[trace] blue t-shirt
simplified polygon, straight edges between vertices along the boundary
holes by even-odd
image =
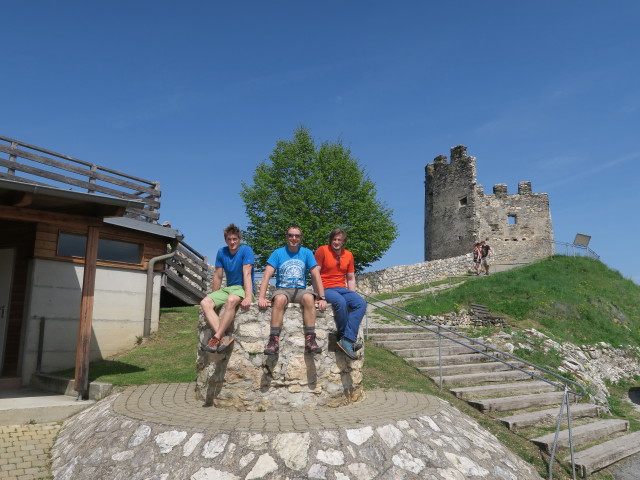
[[[232,286],[236,285],[243,286],[243,265],[254,265],[254,251],[247,245],[241,244],[234,255],[230,255],[228,246],[223,247],[218,250],[215,263],[215,267],[224,269],[227,282],[227,286]],[[252,286],[254,283],[254,270],[252,266],[251,273]]]
[[[286,246],[277,249],[272,253],[267,262],[270,265],[276,270],[276,288],[297,288],[306,289],[306,278],[307,272],[317,264],[312,251],[304,247],[299,247],[298,251],[294,253],[290,252]]]

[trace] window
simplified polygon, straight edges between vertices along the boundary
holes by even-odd
[[[508,215],[508,223],[509,225],[513,225],[517,224],[517,216],[515,215]]]
[[[141,245],[134,243],[108,239],[99,238],[97,259],[100,260],[136,264],[140,264],[140,255]],[[57,254],[61,256],[67,256],[84,258],[86,254],[86,235],[70,234],[61,232],[59,235]]]
[[[459,200],[459,207],[463,207],[467,205],[468,201],[466,196],[460,199]]]

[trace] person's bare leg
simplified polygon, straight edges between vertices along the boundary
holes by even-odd
[[[314,295],[310,294],[305,294],[302,298],[301,303],[303,310],[303,323],[305,327],[315,327],[316,319],[316,314],[315,299]]]
[[[215,335],[218,339],[222,339],[223,336],[226,335],[226,331],[233,321],[238,307],[242,300],[241,296],[233,295],[229,295],[227,298],[224,309],[222,313],[219,318],[219,329]]]
[[[282,327],[283,322],[284,312],[288,304],[288,300],[286,295],[279,294],[272,298],[271,303],[272,310],[271,317],[271,327]]]
[[[202,309],[207,323],[215,334],[220,330],[220,320],[219,316],[215,313],[215,304],[213,300],[209,297],[205,297],[200,303]]]

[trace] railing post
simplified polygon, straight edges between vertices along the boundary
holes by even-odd
[[[441,353],[442,345],[442,338],[440,325],[438,325],[438,346],[439,368],[439,381],[440,391],[442,392],[443,388],[442,369],[442,351]]]
[[[9,157],[9,162],[17,163],[17,156],[14,154],[10,154]],[[10,175],[15,175],[15,169],[9,167],[6,172]],[[14,148],[18,148],[18,146],[19,146],[17,142],[11,142],[11,147]]]
[[[40,319],[39,328],[38,349],[37,354],[36,373],[40,373],[41,369],[42,360],[43,352],[44,337],[45,329],[45,317],[41,315]]]
[[[91,185],[95,185],[96,181],[96,178],[92,176],[89,177],[89,182]],[[95,172],[97,171],[97,167],[94,163],[93,165],[91,165],[90,170],[91,172]],[[94,189],[90,188],[86,191],[88,191],[88,193],[94,193],[95,191]]]

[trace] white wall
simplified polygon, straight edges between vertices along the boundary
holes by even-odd
[[[40,318],[45,316],[45,329],[42,362],[42,372],[49,372],[74,367],[80,311],[83,273],[83,265],[49,260],[33,259],[31,267],[30,285],[27,290],[26,322],[23,338],[21,373],[23,383],[27,384],[36,368]],[[143,334],[146,276],[146,271],[99,267],[96,273],[90,357],[92,361],[109,357],[133,347],[137,337]],[[155,273],[153,304],[151,319],[151,330],[156,332],[159,319],[160,273]]]

